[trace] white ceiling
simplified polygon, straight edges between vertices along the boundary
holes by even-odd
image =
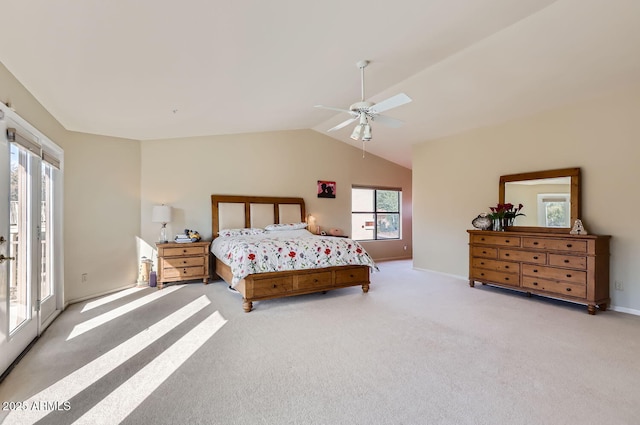
[[[148,0],[18,1],[0,0],[3,40],[0,44],[0,60],[61,124],[69,130],[141,140],[310,128],[359,147],[349,138],[353,125],[329,134],[325,131],[349,116],[312,107],[317,104],[346,108],[360,98],[360,74],[355,62],[365,58],[372,62],[365,70],[367,99],[378,102],[399,92],[406,92],[414,101],[384,114],[405,121],[401,129],[390,129],[374,124],[373,137],[366,150],[410,168],[412,144],[529,114],[640,81],[640,0],[396,0],[392,2],[353,0],[248,0],[235,2],[215,0]]]

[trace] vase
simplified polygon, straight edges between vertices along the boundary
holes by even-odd
[[[503,220],[499,218],[495,219],[493,219],[493,226],[492,230],[495,231],[502,231],[504,230],[503,225]]]

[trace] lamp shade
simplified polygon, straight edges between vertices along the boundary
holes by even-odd
[[[172,216],[172,208],[169,206],[164,204],[159,206],[154,206],[152,212],[152,222],[159,223],[167,223],[171,222]]]

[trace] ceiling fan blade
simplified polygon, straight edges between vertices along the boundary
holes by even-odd
[[[371,116],[371,118],[374,122],[383,124],[387,127],[393,128],[397,128],[401,127],[404,123],[403,121],[390,117],[382,115],[376,115],[378,114]]]
[[[348,125],[357,120],[358,120],[359,117],[357,116],[347,120],[328,130],[327,129],[328,132],[338,130]]]
[[[372,106],[369,111],[373,113],[380,113],[393,108],[403,105],[412,101],[412,99],[404,93],[400,93]]]
[[[326,106],[320,105],[315,105],[316,108],[318,108],[336,111],[340,112],[344,112],[352,115],[356,115],[357,117],[357,113],[354,112],[349,110],[333,107]]]

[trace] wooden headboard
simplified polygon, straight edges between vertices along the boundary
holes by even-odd
[[[263,227],[272,224],[298,222],[306,222],[305,204],[303,198],[289,197],[273,197],[226,195],[211,195],[212,221],[212,236],[214,240],[221,229],[238,228]]]

